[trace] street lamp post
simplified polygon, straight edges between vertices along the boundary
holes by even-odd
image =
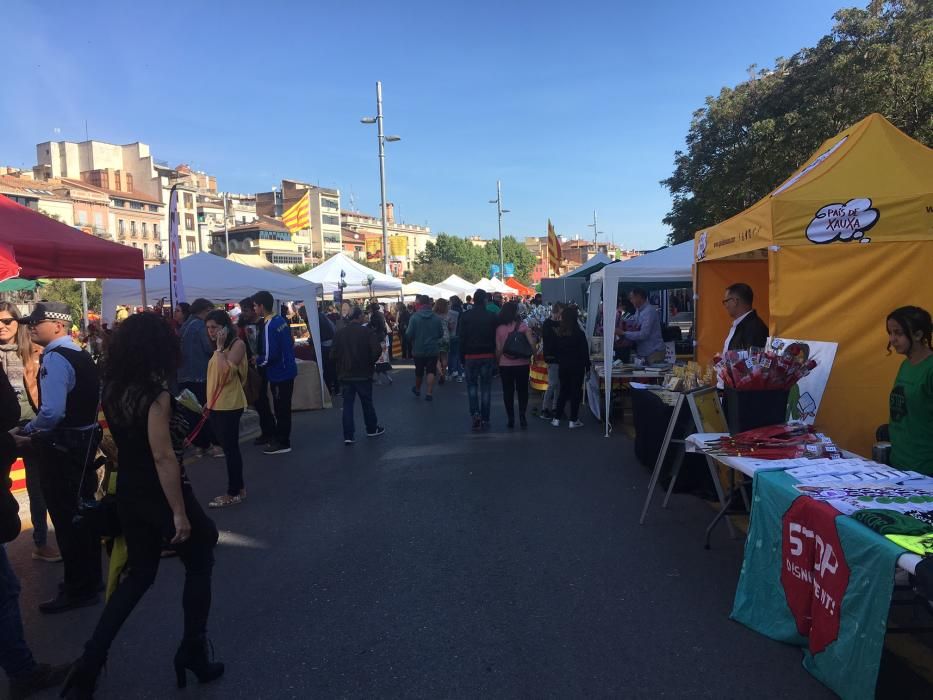
[[[383,252],[384,270],[386,274],[390,274],[390,269],[388,251],[387,208],[385,166],[385,154],[384,145],[386,141],[395,142],[400,140],[400,136],[384,136],[382,105],[382,90],[381,81],[376,82],[377,112],[375,117],[365,117],[360,119],[362,124],[377,124],[378,153],[380,174],[381,206],[383,241]]]
[[[593,212],[593,224],[589,224],[586,226],[594,228],[594,246],[598,245],[597,240],[598,235],[604,232],[598,230],[598,224],[597,213],[595,209]]]
[[[496,200],[489,200],[489,203],[497,205],[498,221],[499,252],[500,262],[500,267],[499,271],[500,281],[504,281],[504,254],[503,247],[502,224],[502,217],[504,213],[509,213],[510,210],[502,208],[501,186],[501,182],[497,179],[497,196]]]
[[[229,257],[230,250],[229,247],[229,237],[227,221],[227,194],[225,191],[223,194],[223,224],[225,239],[225,257]]]

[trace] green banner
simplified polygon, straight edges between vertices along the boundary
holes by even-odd
[[[886,628],[896,562],[903,549],[825,503],[801,495],[793,486],[795,480],[783,472],[759,472],[754,478],[752,511],[745,554],[731,618],[775,640],[804,647],[804,667],[844,699],[873,699]]]

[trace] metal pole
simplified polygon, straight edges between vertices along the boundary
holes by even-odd
[[[498,224],[500,268],[499,272],[500,280],[504,282],[504,257],[503,248],[502,225],[502,217],[503,213],[502,209],[501,186],[501,182],[497,179],[497,198]]]
[[[597,245],[598,227],[597,213],[594,209],[593,215],[593,219],[594,223],[593,222],[594,232],[594,246]]]
[[[82,280],[81,284],[83,317],[82,324],[82,331],[86,334],[88,325],[88,302],[86,282]]]
[[[381,81],[377,81],[376,85],[377,107],[377,113],[376,117],[377,125],[378,151],[380,174],[381,201],[383,243],[383,257],[385,274],[390,274],[390,270],[388,250],[387,208],[385,166],[383,119],[382,106],[382,92]]]
[[[227,194],[225,191],[223,194],[223,223],[225,239],[225,257],[229,257],[229,239],[227,221]]]

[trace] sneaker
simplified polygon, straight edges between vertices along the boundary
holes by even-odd
[[[291,447],[282,444],[275,440],[273,440],[267,447],[267,448],[263,450],[263,454],[269,455],[282,454],[291,452]]]
[[[350,446],[354,444],[355,440],[352,438],[345,438],[344,441],[345,446]]]
[[[560,420],[559,418],[555,418],[551,420],[551,425],[554,427],[559,427],[560,425]]]
[[[420,396],[420,392],[416,387],[412,387],[411,391],[416,398],[419,398]]]
[[[253,442],[253,446],[265,446],[269,444],[273,441],[273,438],[263,435],[258,436]]]
[[[482,422],[480,416],[474,416],[472,419],[472,432],[479,432],[482,428]]]
[[[368,432],[366,437],[378,437],[382,435],[386,432],[385,428],[381,426],[377,426],[376,430],[373,432]]]
[[[43,690],[59,686],[63,683],[71,668],[68,664],[55,666],[43,663],[38,663],[30,674],[10,680],[10,696],[12,700],[18,700],[33,696]]]
[[[459,376],[458,374],[456,381],[459,383],[463,383],[464,381],[464,377],[461,373]]]
[[[56,614],[84,607],[92,606],[97,604],[101,601],[97,593],[79,596],[64,592],[60,592],[56,597],[50,600],[40,603],[38,607],[40,611],[45,614]]]
[[[57,563],[62,561],[62,557],[59,551],[49,545],[44,545],[40,547],[37,547],[32,553],[32,559],[43,561],[50,563]]]
[[[438,379],[438,384],[441,385],[445,384],[446,379],[444,375],[440,375]]]
[[[491,423],[488,421],[483,420],[481,426],[483,431],[489,431],[491,427]]]
[[[433,397],[431,394],[427,394],[425,397],[425,401],[431,402],[432,400],[433,402]]]
[[[208,456],[214,458],[222,458],[225,456],[223,450],[220,446],[215,445],[208,451]]]
[[[583,427],[583,422],[577,420],[569,423],[569,427],[570,429],[574,429]]]
[[[548,420],[552,420],[554,417],[552,413],[549,409],[544,409],[539,412],[538,416],[543,419]]]

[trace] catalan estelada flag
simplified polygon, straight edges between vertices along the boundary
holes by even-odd
[[[561,243],[549,218],[547,227],[548,233],[548,246],[547,244],[549,266],[555,274],[559,274],[562,257]]]
[[[291,233],[293,233],[310,228],[310,218],[309,214],[310,204],[310,193],[306,192],[302,197],[283,214],[283,222],[287,227]]]

